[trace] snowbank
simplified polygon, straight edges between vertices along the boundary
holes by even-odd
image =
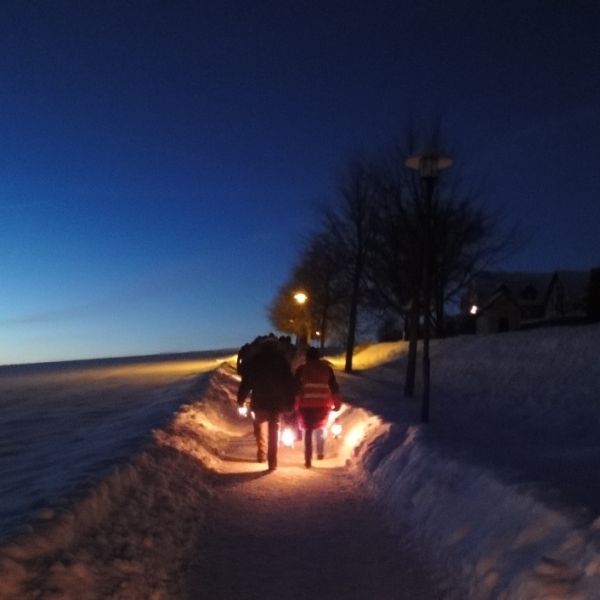
[[[435,560],[452,579],[453,597],[460,598],[521,600],[539,598],[600,598],[600,518],[590,524],[582,523],[572,511],[551,509],[523,487],[510,486],[496,478],[493,471],[456,460],[450,460],[429,444],[420,427],[392,428],[384,435],[374,440],[362,456],[362,460],[381,499],[388,508],[392,519],[421,545],[435,554]]]
[[[397,525],[407,528],[415,540],[433,552],[447,574],[454,574],[454,593],[457,598],[524,600],[536,598],[600,599],[600,520],[597,509],[598,493],[593,484],[597,472],[599,435],[597,391],[600,381],[597,356],[600,344],[599,326],[542,330],[504,336],[470,337],[436,342],[433,355],[433,424],[422,427],[404,411],[385,432],[371,442],[361,457],[366,472]],[[400,385],[401,359],[347,381],[347,386],[364,394],[366,376],[372,389],[378,382],[379,405],[371,400],[370,409],[390,415],[389,402],[399,403],[391,394],[390,383]],[[592,492],[582,493],[585,480],[591,483]],[[369,362],[381,351],[373,347]]]
[[[128,465],[115,470],[75,505],[59,511],[48,508],[40,512],[39,519],[30,526],[30,531],[0,549],[0,597],[4,600],[25,600],[29,598],[66,599],[134,598],[155,599],[181,596],[183,576],[197,543],[197,537],[203,522],[206,501],[210,494],[209,469],[214,440],[220,435],[197,423],[204,420],[206,396],[210,399],[212,413],[218,412],[220,403],[230,404],[230,399],[213,377],[205,390],[204,383],[174,417],[168,427],[154,432],[153,442]]]

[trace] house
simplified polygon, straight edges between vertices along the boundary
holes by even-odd
[[[590,275],[590,271],[556,271],[551,273],[504,272],[481,272],[473,280],[462,302],[463,311],[473,315],[476,321],[476,333],[493,333],[531,327],[543,324],[557,323],[584,320],[587,316],[587,303]]]

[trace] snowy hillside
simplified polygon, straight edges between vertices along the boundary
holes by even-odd
[[[600,462],[600,325],[552,328],[487,336],[469,336],[433,341],[431,352],[431,423],[427,428],[428,436],[467,461],[504,468],[504,473],[510,480],[543,481],[558,487],[566,502],[585,505],[600,513],[600,482],[590,480],[589,475]],[[406,404],[401,400],[405,367],[406,343],[374,345],[356,357],[355,366],[380,364],[364,373],[371,385],[377,385],[377,397],[392,400],[377,408],[392,417],[390,410]],[[356,402],[369,405],[370,393],[355,397]],[[414,408],[418,407],[420,400],[420,386],[417,380]],[[394,394],[401,402],[393,402]]]
[[[572,328],[556,328],[491,336],[470,336],[434,342],[432,349],[432,424],[423,428],[416,421],[418,398],[409,406],[401,398],[406,344],[367,349],[364,358],[366,364],[374,364],[380,351],[393,360],[346,380],[352,401],[367,407],[394,423],[386,437],[376,441],[365,456],[365,465],[396,522],[405,523],[415,537],[437,554],[438,560],[466,586],[470,597],[479,599],[600,598],[600,491],[597,475],[600,464],[600,325]]]

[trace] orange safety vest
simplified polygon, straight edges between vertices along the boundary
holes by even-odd
[[[331,367],[325,363],[317,360],[310,360],[301,367],[300,375],[301,389],[299,395],[299,408],[330,408],[333,406],[332,393],[329,384],[331,376]]]

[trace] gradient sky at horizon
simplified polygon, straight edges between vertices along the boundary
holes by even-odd
[[[464,171],[474,180],[485,180],[486,206],[500,210],[528,236],[528,244],[499,268],[525,270],[586,269],[600,264],[600,168],[600,5],[594,1],[511,0],[503,2],[434,1],[410,2],[234,2],[133,1],[83,2],[10,0],[0,8],[0,364],[234,347],[270,329],[265,309],[287,275],[305,236],[317,222],[313,204],[331,196],[340,167],[354,154],[376,150],[398,138],[407,124],[441,114],[448,139],[456,144]]]

